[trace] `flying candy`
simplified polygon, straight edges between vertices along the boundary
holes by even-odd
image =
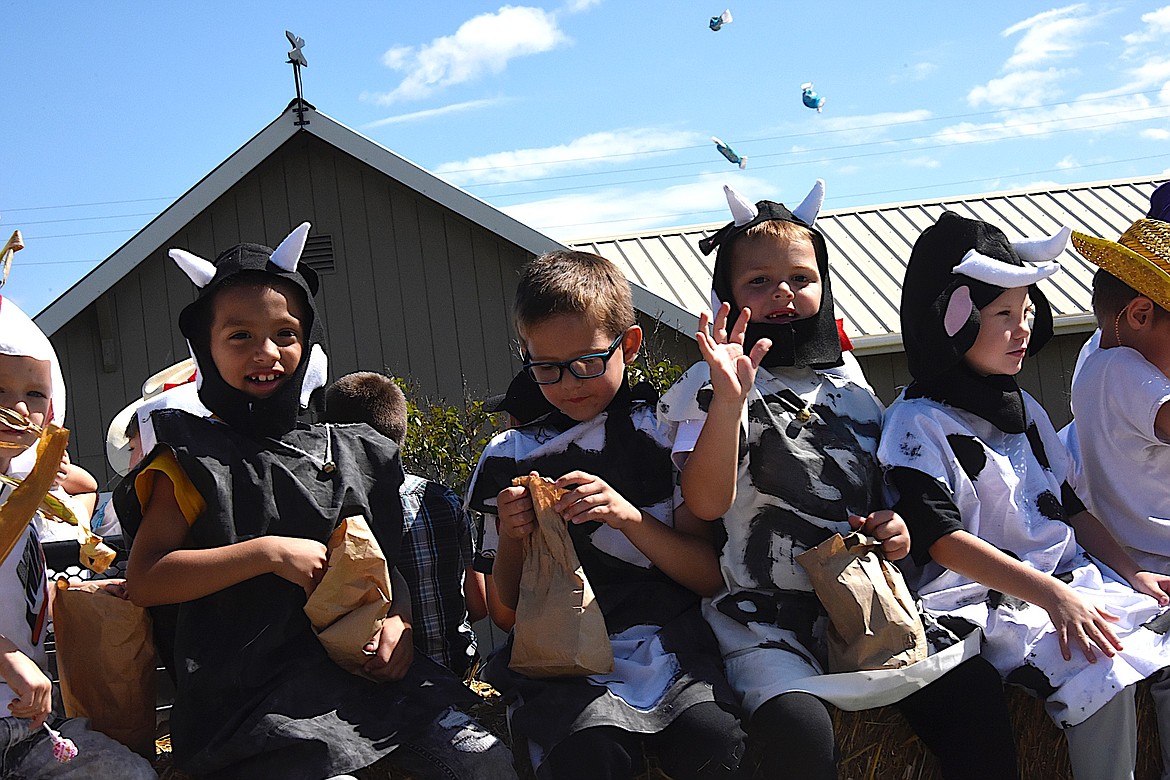
[[[713,31],[718,32],[722,27],[725,24],[731,23],[733,20],[732,15],[729,9],[725,9],[720,15],[712,17],[709,22],[709,28]]]
[[[719,152],[730,162],[737,165],[742,169],[746,167],[748,157],[739,155],[728,145],[716,137],[712,136],[712,140],[716,145]]]
[[[802,93],[802,101],[805,106],[820,113],[825,102],[825,98],[818,95],[813,88],[813,82],[807,82],[801,85]]]

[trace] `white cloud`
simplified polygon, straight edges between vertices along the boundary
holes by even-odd
[[[771,183],[744,173],[726,175],[710,174],[685,184],[655,190],[633,191],[626,188],[607,189],[585,194],[574,194],[499,208],[514,218],[560,241],[570,243],[592,238],[628,233],[651,228],[725,221],[730,217],[722,185],[729,182],[746,197],[754,201],[765,198],[782,199],[798,204],[807,192],[779,193]]]
[[[1092,27],[1104,14],[1090,14],[1087,5],[1082,3],[1042,12],[1009,27],[1001,33],[1003,37],[1010,37],[1018,33],[1023,33],[1012,54],[1005,64],[1005,69],[1034,67],[1053,60],[1068,58],[1076,52],[1080,45],[1080,37]]]
[[[661,130],[650,128],[631,129],[593,133],[556,146],[507,151],[441,164],[434,169],[435,173],[460,186],[541,178],[565,171],[594,167],[604,163],[628,165],[631,159],[709,143],[709,138],[698,133]]]
[[[568,13],[579,13],[590,9],[600,4],[602,0],[568,0],[563,10]]]
[[[932,119],[932,112],[924,109],[903,112],[882,112],[874,114],[846,116],[817,115],[813,120],[816,129],[811,132],[801,132],[798,137],[815,139],[815,146],[803,141],[790,145],[791,153],[814,151],[827,146],[881,142],[889,137],[891,132],[899,132],[902,125],[909,126]]]
[[[1127,45],[1126,55],[1131,56],[1135,55],[1135,50],[1149,44],[1157,42],[1170,35],[1170,6],[1166,6],[1142,15],[1141,21],[1145,24],[1145,28],[1138,32],[1125,35],[1122,39]]]
[[[416,121],[493,106],[508,102],[507,98],[496,98],[467,101],[430,109],[392,116],[362,124],[362,129],[372,129],[390,125],[399,124]]]
[[[538,8],[514,6],[504,6],[494,13],[481,14],[463,23],[453,35],[441,37],[419,47],[395,47],[383,54],[383,62],[387,67],[405,74],[398,86],[390,92],[362,96],[381,105],[389,105],[400,101],[423,98],[442,88],[474,80],[486,73],[497,74],[505,69],[509,61],[515,58],[549,51],[568,42],[567,36],[559,29],[555,15]]]
[[[1046,70],[1026,70],[1013,72],[971,89],[967,96],[968,103],[972,106],[988,105],[996,107],[1027,107],[1053,102],[1061,93],[1055,84],[1063,78],[1077,71],[1050,68]]]
[[[931,142],[958,143],[987,142],[1001,139],[1032,136],[1041,137],[1056,132],[1079,130],[1101,133],[1130,129],[1136,122],[1165,119],[1167,112],[1165,107],[1152,105],[1142,94],[1125,97],[1113,97],[1109,99],[1089,100],[1034,109],[1026,109],[1009,113],[1003,121],[980,123],[964,122],[945,128],[931,137]]]
[[[1140,136],[1148,140],[1161,141],[1170,140],[1170,130],[1162,128],[1149,128],[1141,131]]]
[[[1127,71],[1133,78],[1124,88],[1136,91],[1154,87],[1165,87],[1170,80],[1170,58],[1151,58],[1140,65]]]
[[[1062,189],[1068,187],[1067,183],[1054,181],[1055,180],[1040,179],[1042,180],[1034,180],[1023,183],[1008,182],[1004,186],[995,188],[999,190],[1047,190]]]
[[[850,116],[823,116],[816,119],[822,132],[858,132],[875,130],[884,131],[891,125],[906,124],[924,121],[931,118],[931,111],[924,109],[902,112],[883,112],[874,114]]]
[[[1055,168],[1062,170],[1077,168],[1080,164],[1070,155],[1066,155],[1065,157],[1055,163]]]
[[[1127,79],[1112,89],[1081,95],[1080,100],[1120,96],[1128,96],[1133,93],[1151,91],[1160,88],[1162,93],[1157,102],[1165,104],[1170,102],[1170,58],[1151,57],[1140,64],[1126,70]],[[1145,96],[1135,96],[1135,100],[1147,101]],[[1149,105],[1145,101],[1142,105]]]

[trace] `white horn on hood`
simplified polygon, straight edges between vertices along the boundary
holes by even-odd
[[[733,219],[734,226],[739,227],[749,223],[758,216],[758,210],[754,204],[748,201],[735,190],[725,184],[723,188]]]
[[[198,288],[203,288],[211,281],[215,274],[216,269],[214,264],[183,249],[174,248],[169,250],[168,254]]]
[[[825,193],[825,184],[823,179],[817,179],[809,193],[798,207],[792,210],[793,216],[810,226],[814,225],[822,207]]]
[[[289,234],[273,252],[271,262],[286,271],[291,273],[295,271],[305,245],[310,227],[310,223],[303,222]]]
[[[1028,286],[1053,275],[1061,268],[1057,262],[1046,262],[1038,265],[1018,266],[984,255],[973,249],[965,254],[962,261],[954,267],[953,272],[1004,289],[1009,289]]]
[[[1026,262],[1039,263],[1052,260],[1062,253],[1067,246],[1071,232],[1070,228],[1066,226],[1052,236],[1043,239],[1027,240],[1020,240],[1011,244],[1020,258]]]

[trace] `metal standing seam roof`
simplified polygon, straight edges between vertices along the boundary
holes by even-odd
[[[1164,175],[1075,185],[1060,188],[1025,190],[823,211],[816,222],[829,247],[837,317],[841,317],[859,355],[902,350],[898,308],[906,262],[916,237],[946,209],[992,223],[1003,229],[1009,239],[1038,238],[1055,233],[1064,225],[1089,234],[1114,239],[1147,211],[1151,192],[1166,179]],[[620,266],[630,281],[691,314],[694,330],[699,312],[707,308],[714,256],[703,257],[696,243],[719,229],[724,222],[574,241],[573,248],[602,255]],[[1076,254],[1071,245],[1058,259],[1064,271],[1040,283],[1053,308],[1057,332],[1090,331],[1096,326],[1091,313],[1091,279],[1096,267]]]

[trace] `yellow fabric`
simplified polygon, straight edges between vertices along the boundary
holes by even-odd
[[[140,506],[146,506],[152,494],[157,473],[165,474],[173,483],[176,500],[189,526],[206,508],[205,501],[188,478],[172,452],[164,450],[136,477],[134,486]]]

